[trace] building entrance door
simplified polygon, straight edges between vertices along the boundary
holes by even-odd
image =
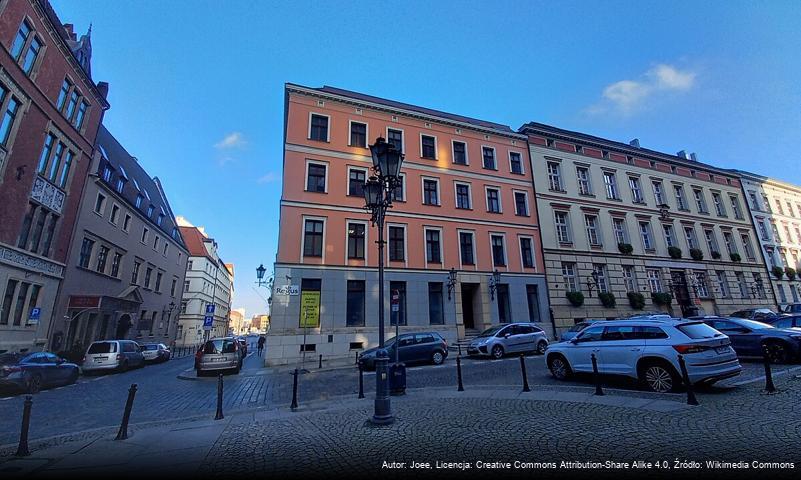
[[[686,276],[684,271],[671,271],[671,275],[673,290],[673,294],[677,303],[681,307],[682,316],[687,316],[694,315],[697,310],[692,304],[688,288]]]
[[[464,328],[467,330],[471,330],[476,328],[475,326],[474,309],[473,307],[475,294],[477,290],[478,284],[462,283],[461,286],[462,312]]]
[[[124,314],[119,318],[117,326],[115,339],[125,339],[132,324],[130,315]]]

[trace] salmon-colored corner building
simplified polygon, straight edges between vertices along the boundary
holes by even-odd
[[[500,322],[535,321],[548,331],[552,331],[527,137],[506,126],[330,87],[312,88],[287,83],[285,87],[285,136],[279,242],[274,271],[270,330],[267,340],[267,364],[295,362],[304,352],[329,358],[355,356],[355,352],[378,345],[378,266],[377,232],[364,208],[362,186],[371,173],[372,163],[368,146],[380,135],[401,148],[405,155],[400,186],[385,223],[385,309],[387,337],[393,336],[396,316],[402,331],[438,331],[451,343]],[[399,294],[399,312],[390,313],[390,294],[393,290]],[[491,293],[493,271],[500,272],[500,282]],[[455,284],[449,286],[449,270],[457,271]]]

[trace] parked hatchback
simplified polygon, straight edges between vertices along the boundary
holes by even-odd
[[[729,316],[731,317],[747,319],[762,321],[765,319],[772,318],[777,316],[777,314],[771,310],[767,308],[754,308],[752,309],[747,309],[734,312]]]
[[[758,321],[739,318],[711,317],[704,317],[702,321],[725,334],[731,339],[732,345],[739,356],[763,357],[763,351],[767,352],[768,357],[772,363],[784,363],[798,359],[801,355],[801,330],[778,328],[772,325]]]
[[[702,322],[683,319],[649,318],[638,319],[614,320],[586,327],[576,338],[568,342],[552,344],[546,352],[546,362],[553,376],[563,381],[575,373],[593,373],[592,354],[596,357],[598,372],[603,374],[624,376],[639,380],[645,387],[657,392],[667,392],[675,390],[682,384],[678,355],[684,356],[690,382],[707,384],[738,375],[742,369],[728,337]]]
[[[568,341],[577,336],[579,332],[585,328],[590,325],[598,322],[603,320],[597,319],[589,319],[578,322],[569,329],[560,335],[559,341],[563,342]]]
[[[207,372],[231,371],[236,374],[240,372],[243,358],[241,354],[239,342],[233,337],[222,337],[208,340],[201,347],[196,354],[195,361],[195,367],[198,377]]]
[[[446,340],[437,332],[424,332],[420,333],[406,333],[399,335],[397,339],[393,337],[384,343],[391,363],[395,360],[396,354],[400,363],[431,363],[435,365],[442,364],[447,357],[448,351]],[[375,369],[375,359],[379,348],[375,347],[364,351],[360,357],[360,364],[367,369]]]
[[[171,355],[171,351],[166,345],[158,343],[149,343],[140,345],[145,361],[155,363],[160,362],[164,362],[170,359]]]
[[[534,324],[525,322],[500,325],[487,329],[476,337],[468,346],[467,355],[490,356],[497,359],[502,358],[505,354],[534,352],[543,354],[548,347],[548,341],[545,332]]]
[[[37,393],[42,389],[67,385],[75,383],[79,376],[79,367],[50,352],[38,352],[30,354],[6,353],[0,355],[0,388],[31,393]]]
[[[143,367],[146,363],[140,347],[136,342],[129,340],[107,340],[93,342],[89,347],[83,359],[81,367],[84,374],[114,370],[121,371],[125,371],[131,368]]]
[[[801,329],[801,315],[797,314],[792,314],[788,315],[783,315],[763,320],[764,322],[772,325],[777,328],[783,329],[790,328],[797,328]]]

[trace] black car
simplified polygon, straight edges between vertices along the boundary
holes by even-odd
[[[70,363],[54,354],[49,352],[37,352],[29,354],[8,353],[0,354],[0,386],[12,390],[30,393],[38,393],[41,389],[72,384],[76,382],[80,373],[78,365]]]
[[[762,321],[766,319],[773,318],[777,316],[777,314],[771,310],[766,308],[751,308],[753,309],[748,309],[736,311],[728,316],[731,317]]]
[[[772,325],[777,328],[801,328],[801,315],[783,315],[764,320],[764,322]]]
[[[424,332],[422,333],[405,333],[398,336],[399,342],[393,337],[385,342],[385,348],[388,353],[390,362],[394,362],[397,353],[399,362],[406,363],[432,363],[436,365],[443,363],[448,354],[447,343],[438,332]],[[367,369],[375,369],[375,360],[378,346],[364,351],[360,356],[360,364]]]
[[[734,349],[739,356],[746,356],[761,357],[765,349],[772,363],[784,363],[798,359],[801,353],[801,331],[791,329],[777,328],[772,325],[758,321],[739,318],[713,317],[701,317],[703,322],[728,336]]]

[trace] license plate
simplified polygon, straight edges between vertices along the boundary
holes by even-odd
[[[108,357],[97,357],[93,360],[96,362],[101,362],[108,359]]]
[[[716,347],[715,350],[718,354],[722,354],[729,353],[729,349],[730,350],[728,346],[724,346],[722,347]]]
[[[224,362],[227,360],[224,358],[212,358],[211,361],[214,362]]]

